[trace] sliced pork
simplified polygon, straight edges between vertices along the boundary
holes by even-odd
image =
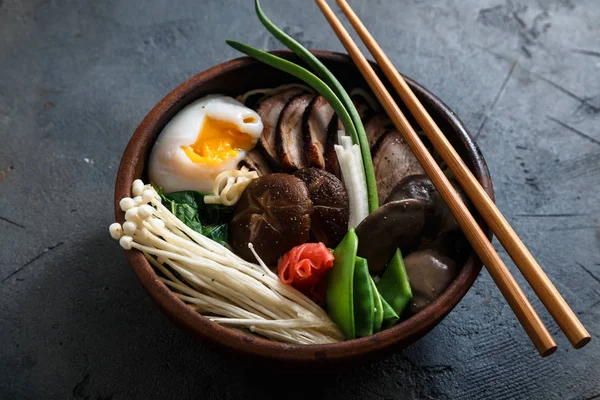
[[[362,96],[352,96],[351,99],[363,124],[366,122],[373,113],[374,112]],[[342,121],[334,114],[331,127],[335,127],[335,130],[345,130]]]
[[[364,126],[366,135],[369,143],[370,148],[372,149],[380,138],[384,135],[389,128],[393,126],[391,121],[388,116],[384,113],[380,113],[375,115],[367,120]]]
[[[328,132],[328,128],[334,114],[334,110],[323,96],[316,96],[308,106],[304,118],[303,129],[306,153],[306,159],[309,167],[313,167],[323,169],[325,168],[325,153],[327,146]]]
[[[336,153],[333,146],[337,143],[337,130],[344,130],[343,124],[336,114],[333,114],[331,121],[328,128],[328,137],[325,154],[325,169],[337,177],[341,179],[341,172]],[[351,99],[356,108],[360,118],[363,123],[374,112],[362,96],[352,96]]]
[[[315,96],[312,94],[302,94],[290,100],[281,112],[278,123],[276,133],[276,147],[281,167],[285,171],[292,172],[308,166],[307,162],[304,144],[304,136],[302,130],[302,125],[304,113]]]
[[[337,144],[338,119],[337,115],[334,114],[328,127],[328,133],[325,154],[325,170],[333,174],[341,180],[342,179],[340,166],[338,161],[337,154],[334,149],[334,145]]]
[[[245,158],[240,162],[240,166],[246,166],[248,169],[256,171],[260,176],[268,174],[272,172],[269,166],[258,149],[255,148],[248,152]]]
[[[400,134],[395,130],[390,130],[382,136],[375,146],[372,152],[373,163],[378,193],[380,204],[383,204],[396,184],[409,175],[424,174],[424,172],[418,161]]]
[[[281,112],[290,100],[304,92],[301,88],[291,88],[266,98],[260,102],[256,111],[261,118],[263,125],[263,129],[259,141],[260,147],[266,160],[271,166],[275,168],[279,166],[279,158],[276,147],[276,137],[277,125]]]
[[[363,123],[371,116],[374,111],[363,97],[358,95],[355,95],[350,97]]]

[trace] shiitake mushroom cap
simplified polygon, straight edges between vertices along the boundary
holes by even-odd
[[[297,171],[294,175],[303,181],[307,186],[310,198],[313,204],[313,212],[311,216],[311,240],[318,242],[322,242],[328,247],[333,248],[342,240],[348,229],[349,207],[349,200],[348,195],[341,181],[334,175],[324,170],[316,168],[307,168]]]
[[[412,198],[399,201],[394,201],[384,204],[366,217],[356,228],[356,233],[359,239],[358,252],[359,256],[367,259],[370,273],[375,274],[382,273],[398,247],[405,254],[416,246],[420,240],[425,220],[422,203]]]
[[[433,249],[423,249],[412,252],[404,258],[404,262],[413,295],[409,308],[410,313],[414,314],[420,311],[437,298],[443,293],[454,279],[457,273],[457,266],[455,261],[449,257],[441,254],[437,251]]]
[[[470,245],[461,230],[452,230],[441,233],[433,240],[425,238],[422,238],[417,250],[430,249],[435,251],[440,254],[448,257],[456,261],[458,265],[462,265],[465,262],[470,250]]]
[[[443,233],[460,229],[454,217],[445,202],[441,197],[431,181],[427,176],[419,174],[408,176],[401,180],[392,190],[384,203],[407,199],[415,199],[421,202],[423,206],[425,215],[425,226],[423,232],[424,237],[431,240]],[[458,184],[455,180],[451,180],[452,185],[463,202],[470,208],[470,202]]]
[[[248,247],[248,243],[252,243],[257,253],[266,264],[270,266],[276,265],[279,258],[294,247],[308,241],[312,210],[312,204],[307,187],[303,181],[293,175],[278,173],[261,176],[250,183],[244,191],[239,201],[231,221],[230,230],[230,242],[235,252],[246,260],[252,262],[256,261],[252,253]]]

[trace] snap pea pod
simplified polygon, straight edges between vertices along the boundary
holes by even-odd
[[[381,278],[376,285],[380,294],[387,302],[399,317],[400,317],[412,297],[412,293],[408,278],[401,254],[398,248],[387,266]]]
[[[397,323],[399,319],[398,315],[387,302],[382,296],[381,301],[382,299],[383,313],[382,330],[388,329]]]
[[[383,321],[383,305],[381,297],[372,278],[369,276],[370,280],[370,284],[372,289],[373,294],[374,310],[373,333],[377,333],[381,330]]]
[[[357,250],[358,246],[358,239],[353,227],[347,233],[342,241],[338,245],[334,251],[334,264],[329,273],[328,278],[328,284],[326,292],[326,304],[329,315],[333,321],[340,329],[347,339],[354,339],[356,335],[354,317],[354,295],[353,284]]]
[[[369,212],[373,212],[379,206],[378,195],[373,165],[367,137],[361,120],[357,110],[345,89],[337,79],[320,60],[319,60],[303,46],[298,42],[279,28],[268,18],[260,7],[259,0],[255,0],[255,9],[260,21],[271,34],[308,64],[308,65],[334,92],[350,115],[354,131],[349,131],[344,122],[347,133],[351,135],[354,143],[359,145],[361,152],[365,174],[368,194]]]
[[[354,289],[354,321],[356,337],[365,337],[373,334],[374,322],[374,305],[373,290],[371,286],[371,279],[368,268],[367,260],[360,257],[356,257],[355,263],[353,287]]]

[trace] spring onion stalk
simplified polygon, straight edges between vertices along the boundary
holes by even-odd
[[[118,241],[125,250],[136,249],[142,252],[153,266],[162,274],[158,278],[167,285],[179,299],[217,323],[228,326],[243,327],[252,332],[271,339],[289,343],[304,344],[333,343],[342,339],[341,333],[322,309],[302,294],[284,283],[259,260],[259,266],[243,260],[223,246],[190,229],[164,206],[155,190],[149,185],[143,185],[137,179],[132,188],[132,192],[137,195],[135,199],[127,198],[121,200],[120,205],[125,214],[126,220],[122,226],[117,223],[111,225],[109,230],[112,237]]]
[[[379,207],[378,197],[375,177],[370,150],[363,124],[357,111],[347,92],[341,84],[323,63],[298,42],[275,25],[265,14],[259,4],[259,0],[255,0],[255,8],[258,18],[265,27],[272,35],[309,65],[309,66],[333,91],[338,97],[350,115],[356,134],[357,135],[351,135],[354,143],[360,145],[362,167],[367,181],[369,211],[372,212]],[[346,123],[342,121],[347,131]]]
[[[356,144],[351,147],[351,150],[354,156],[354,161],[356,166],[357,174],[357,181],[359,185],[359,195],[362,198],[368,198],[368,189],[366,183],[366,178],[364,169],[361,164],[362,159],[361,154],[360,147]],[[369,206],[367,201],[363,214],[359,214],[358,224],[369,215]]]
[[[352,143],[351,139],[347,136],[343,136],[340,141],[342,144],[334,146],[339,162],[343,180],[345,184],[348,194],[350,207],[349,212],[349,220],[348,224],[349,228],[355,228],[369,213],[364,175],[359,146]]]
[[[350,116],[343,104],[329,86],[313,73],[300,66],[282,58],[240,42],[226,39],[226,43],[233,48],[270,66],[290,74],[303,81],[320,94],[325,97],[336,113],[341,120],[346,130],[355,141],[357,141],[357,133]]]
[[[351,138],[345,135],[344,130],[338,130],[337,135],[337,143],[339,144],[334,146],[337,156],[343,180],[349,196],[350,209],[349,210],[349,228],[355,228],[362,220],[368,216],[369,212],[366,181],[363,167],[361,154],[359,146],[353,143]]]

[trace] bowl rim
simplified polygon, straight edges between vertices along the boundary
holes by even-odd
[[[193,310],[176,297],[158,277],[151,266],[139,250],[124,251],[128,261],[144,289],[160,309],[174,323],[198,339],[226,351],[264,360],[291,363],[340,362],[372,357],[388,352],[390,347],[405,347],[430,331],[457,305],[474,283],[482,267],[480,259],[472,252],[454,280],[441,296],[420,312],[391,328],[368,337],[321,345],[295,345],[276,342],[235,331],[213,322]],[[114,197],[115,218],[121,224],[124,220],[124,215],[119,205],[120,198],[129,196],[133,180],[140,177],[142,171],[138,161],[154,127],[169,110],[178,105],[180,100],[207,81],[216,78],[224,72],[230,72],[261,63],[249,57],[240,57],[216,65],[191,77],[173,90],[157,103],[137,127],[123,154],[117,174]],[[460,140],[472,158],[474,174],[488,194],[494,199],[493,187],[487,165],[477,145],[460,120],[441,100],[415,81],[404,76],[409,85],[418,96],[432,104],[457,132]],[[311,50],[317,57],[326,62],[345,63],[356,69],[349,55],[329,51]],[[291,51],[281,50],[272,53],[291,60],[300,61]],[[488,227],[479,219],[480,224],[490,239],[491,233]],[[380,73],[379,66],[371,62],[376,71]]]

